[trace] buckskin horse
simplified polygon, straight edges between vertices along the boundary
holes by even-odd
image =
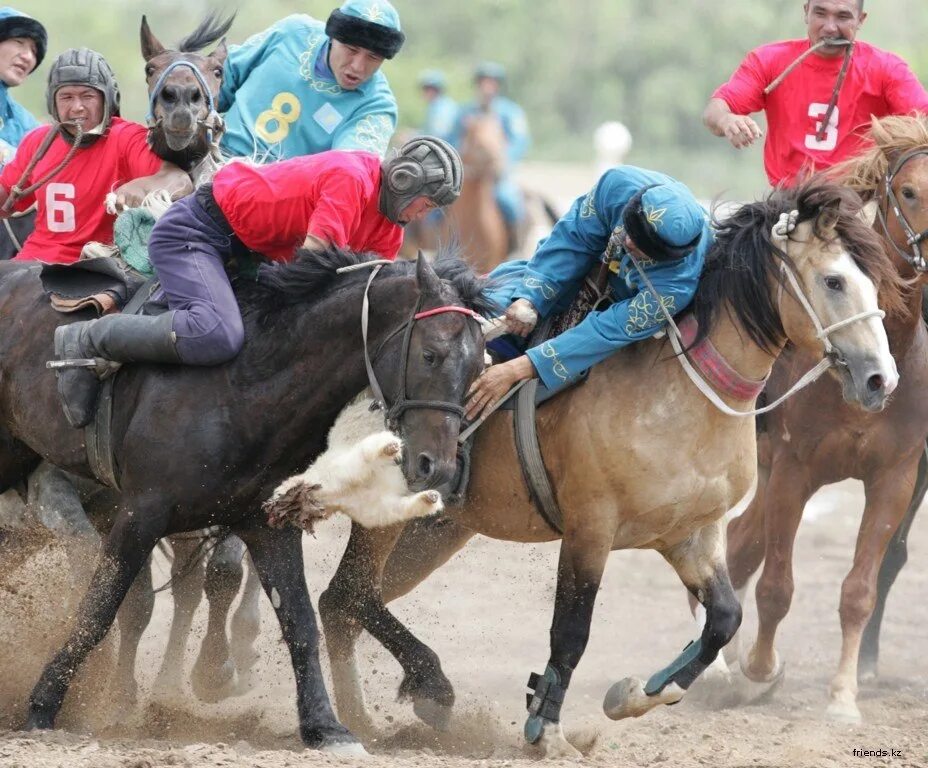
[[[403,468],[408,481],[419,490],[448,482],[456,469],[456,446],[464,393],[483,365],[483,338],[473,310],[482,310],[481,283],[459,259],[442,262],[434,270],[426,260],[385,265],[375,280],[365,270],[337,276],[335,269],[359,264],[371,258],[334,250],[261,271],[258,281],[241,283],[236,290],[245,318],[246,344],[235,361],[211,368],[136,364],[119,373],[115,385],[112,430],[113,452],[121,491],[120,508],[67,642],[46,667],[30,696],[27,728],[51,728],[74,673],[109,628],[128,589],[160,537],[223,524],[243,539],[279,620],[295,671],[300,736],[309,747],[363,751],[354,736],[335,719],[322,678],[318,656],[318,633],[303,571],[300,530],[270,529],[259,507],[283,479],[306,466],[323,448],[327,431],[346,402],[368,384],[367,355],[386,395],[389,418],[407,442]],[[0,267],[0,492],[18,482],[44,457],[68,471],[91,477],[83,431],[68,428],[58,401],[55,378],[43,365],[53,357],[53,331],[64,319],[48,305],[39,280],[39,267],[9,262]]]
[[[905,283],[903,305],[889,309],[885,321],[891,350],[899,368],[900,384],[885,410],[867,414],[842,402],[842,393],[834,380],[822,379],[768,417],[766,428],[760,438],[760,483],[752,504],[728,525],[728,564],[735,589],[746,589],[749,577],[764,563],[756,588],[759,623],[756,640],[740,661],[740,672],[759,685],[746,687],[756,696],[777,683],[785,667],[774,647],[776,629],[789,610],[793,591],[792,550],[806,502],[820,487],[849,478],[862,479],[867,494],[852,566],[842,585],[839,612],[843,641],[838,669],[830,684],[829,718],[855,722],[862,719],[856,701],[858,686],[858,656],[863,632],[876,603],[878,575],[887,547],[909,510],[928,431],[928,406],[923,395],[928,387],[928,332],[922,319],[922,287],[926,282],[928,248],[922,242],[928,232],[928,118],[922,117],[890,117],[872,122],[873,149],[833,170],[836,178],[861,194],[868,204],[885,251]],[[766,391],[774,398],[790,386],[809,357],[806,350],[790,349],[776,362]],[[875,653],[870,671],[875,672]]]
[[[514,445],[512,415],[497,411],[476,433],[467,501],[437,521],[417,521],[402,529],[366,530],[353,526],[346,554],[320,602],[339,715],[359,730],[370,726],[354,656],[357,636],[365,628],[395,656],[405,671],[400,693],[413,699],[416,714],[434,725],[446,720],[455,696],[437,657],[387,610],[384,604],[410,591],[477,533],[514,542],[561,541],[549,663],[543,676],[534,675],[526,736],[551,756],[578,755],[561,730],[560,711],[572,673],[585,649],[597,592],[608,555],[613,549],[650,548],[660,552],[708,614],[701,637],[646,683],[630,677],[611,687],[603,706],[611,719],[640,715],[658,705],[676,703],[741,624],[741,610],[730,583],[725,562],[723,516],[750,492],[756,476],[756,439],[754,418],[724,414],[693,386],[665,343],[652,339],[624,348],[591,370],[588,380],[558,395],[538,412],[538,437],[563,519],[558,531],[541,516],[525,484]],[[816,180],[797,190],[777,192],[764,201],[744,206],[721,224],[693,305],[700,336],[714,344],[716,364],[726,363],[750,387],[723,391],[719,405],[750,412],[763,380],[787,341],[821,358],[824,350],[834,360],[847,396],[869,410],[880,409],[898,380],[878,310],[875,284],[884,286],[884,303],[898,310],[897,277],[875,234],[858,215],[860,202],[854,192]],[[786,212],[797,209],[800,223],[786,241],[774,239],[772,228]]]

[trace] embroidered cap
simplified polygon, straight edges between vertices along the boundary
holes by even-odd
[[[32,39],[36,47],[36,61],[33,71],[42,63],[47,51],[47,32],[43,25],[35,19],[11,7],[1,7],[0,12],[0,42],[13,38],[27,38]]]
[[[399,15],[395,8],[386,0],[346,0],[339,9],[333,10],[327,21],[325,31],[327,36],[345,44],[365,48],[386,59],[392,59],[400,50],[405,40],[405,35],[401,30]]]
[[[679,182],[672,182],[651,186],[640,191],[629,201],[623,212],[623,225],[628,236],[649,257],[659,261],[673,260],[686,256],[700,241],[706,221],[706,213],[686,186]]]
[[[500,83],[504,82],[506,78],[506,71],[502,64],[492,61],[484,61],[477,65],[474,72],[474,80],[475,82],[481,79],[486,78],[495,80]]]
[[[446,86],[446,78],[441,70],[431,69],[421,72],[418,78],[418,84],[420,88],[433,88],[440,92],[445,90]]]

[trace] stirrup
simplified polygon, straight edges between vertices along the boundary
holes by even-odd
[[[58,371],[76,368],[83,368],[92,369],[93,372],[101,381],[116,373],[121,366],[121,363],[100,358],[70,358],[62,360],[51,360],[46,362],[46,368]]]

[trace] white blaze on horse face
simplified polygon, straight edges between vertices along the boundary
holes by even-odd
[[[887,336],[881,318],[877,315],[865,316],[879,310],[876,286],[863,272],[838,239],[827,243],[813,236],[811,223],[806,222],[797,227],[790,252],[794,259],[807,297],[823,329],[857,316],[863,317],[829,333],[828,339],[846,365],[840,368],[848,398],[859,402],[866,407],[880,407],[898,383],[898,372],[890,351]],[[790,320],[784,316],[784,328],[795,343],[808,346],[814,344],[823,349],[824,342],[816,341],[810,320],[805,318],[793,322],[805,322],[805,330],[789,329]]]

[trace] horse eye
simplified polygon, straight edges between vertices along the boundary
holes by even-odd
[[[153,65],[149,65],[145,67],[145,73],[146,79],[152,77],[155,71],[155,67]]]
[[[436,355],[432,352],[427,350],[423,352],[423,357],[425,361],[428,365],[434,365],[436,361]]]
[[[831,290],[836,291],[843,291],[844,285],[842,279],[836,276],[827,276],[824,280],[826,287]]]
[[[908,200],[913,200],[917,198],[915,191],[910,187],[907,186],[902,189],[901,193],[904,198]]]
[[[221,80],[223,75],[223,69],[218,67],[213,71],[214,76],[218,79]]]

